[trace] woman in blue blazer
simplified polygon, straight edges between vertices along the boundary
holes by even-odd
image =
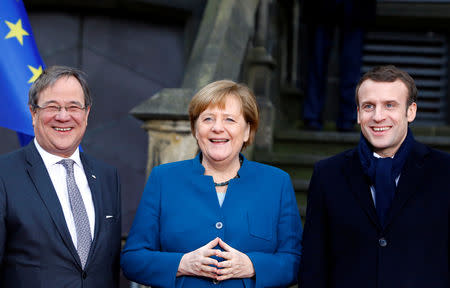
[[[161,165],[153,169],[147,183],[121,258],[121,266],[126,277],[133,281],[154,287],[212,287],[217,284],[223,287],[286,287],[296,282],[300,259],[302,227],[293,188],[288,174],[279,169],[247,160],[240,152],[253,140],[258,124],[258,110],[254,94],[245,86],[226,79],[208,84],[194,96],[189,106],[189,113],[192,131],[201,151],[194,159]]]

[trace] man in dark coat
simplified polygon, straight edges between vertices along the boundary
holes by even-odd
[[[426,287],[449,288],[449,233],[450,155],[430,148],[414,140],[412,133],[407,126],[415,119],[417,108],[416,100],[417,90],[413,80],[407,73],[392,66],[376,67],[364,75],[358,83],[356,94],[358,121],[361,127],[361,139],[357,147],[320,162],[316,164],[309,188],[307,212],[303,237],[303,253],[299,279],[301,288],[421,288]]]

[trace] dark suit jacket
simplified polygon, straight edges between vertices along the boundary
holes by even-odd
[[[46,288],[67,287],[104,288],[118,287],[120,242],[121,242],[120,186],[116,169],[101,163],[81,152],[81,158],[92,195],[95,209],[95,230],[90,252],[85,269],[82,270],[79,258],[67,227],[60,203],[42,159],[33,142],[24,148],[0,157],[0,287],[5,288],[39,287]],[[106,218],[107,214],[113,216]]]
[[[360,288],[421,288],[425,287],[442,288],[449,288],[449,212],[450,176],[450,156],[416,142],[402,170],[385,229],[380,226],[372,198],[368,181],[363,174],[356,148],[316,164],[309,190],[307,213],[304,230],[302,263],[300,270],[300,288],[322,288],[326,287],[347,288],[351,287]]]

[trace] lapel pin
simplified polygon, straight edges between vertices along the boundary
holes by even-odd
[[[92,177],[92,178],[96,179],[96,176],[95,175],[91,175]]]

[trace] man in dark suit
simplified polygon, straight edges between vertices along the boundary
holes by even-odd
[[[120,242],[121,238],[120,185],[116,169],[100,162],[79,151],[78,147],[84,135],[92,101],[85,78],[80,71],[67,67],[55,66],[47,69],[32,85],[29,92],[29,106],[34,126],[35,138],[28,146],[6,155],[0,157],[0,287],[8,288],[35,287],[68,287],[79,288],[118,287]]]
[[[300,273],[300,288],[346,287],[369,288],[449,288],[449,232],[450,156],[415,141],[408,124],[415,119],[417,108],[417,90],[413,80],[407,73],[392,66],[376,67],[365,74],[359,82],[356,91],[357,114],[362,134],[358,147],[317,163],[310,184],[307,211],[303,237],[303,252]]]

